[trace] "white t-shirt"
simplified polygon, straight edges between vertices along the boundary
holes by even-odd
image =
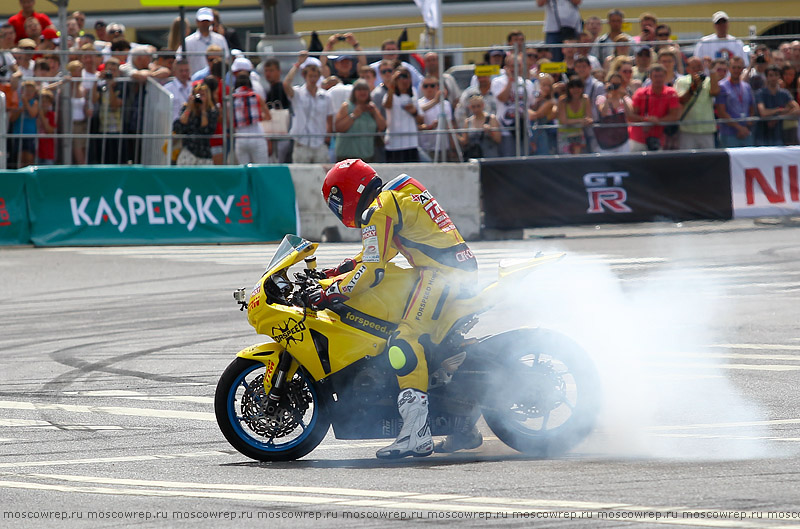
[[[419,147],[426,151],[431,151],[435,150],[436,138],[436,134],[426,132],[419,133]],[[434,106],[423,112],[424,120],[424,124],[429,125],[440,118],[441,107],[441,103],[434,104]],[[444,112],[449,125],[453,118],[452,107],[449,101],[445,99]],[[440,150],[446,150],[449,145],[449,135],[443,135],[443,140],[440,144]],[[421,97],[418,102],[420,108],[431,100]]]
[[[527,109],[535,100],[535,89],[533,83],[529,80],[518,76],[517,83],[517,97],[515,98],[513,92],[513,88],[508,100],[504,104],[497,96],[504,91],[509,81],[508,76],[499,76],[492,80],[491,91],[496,100],[497,108],[497,118],[503,129],[501,134],[508,137],[515,126],[515,115],[514,111],[515,99],[517,108],[522,120],[523,127],[527,120]]]
[[[352,91],[352,85],[346,85],[341,83],[332,87],[327,91],[331,99],[333,108],[337,113],[343,103],[349,99]]]
[[[177,78],[172,80],[163,87],[173,95],[172,106],[172,111],[173,121],[179,118],[181,109],[183,105],[188,99],[192,91],[192,84],[189,80],[184,86]]]
[[[417,124],[413,115],[405,110],[404,106],[412,103],[419,113],[419,108],[416,93],[412,95],[404,94],[394,96],[391,109],[387,109],[387,123],[386,146],[386,151],[396,151],[418,148]],[[385,107],[388,94],[384,96],[383,102]]]
[[[187,56],[191,72],[193,74],[205,67],[207,63],[205,52],[210,45],[214,44],[221,47],[225,58],[229,55],[229,49],[225,37],[211,30],[207,38],[197,31],[185,38],[186,52],[201,52],[203,53],[192,54]],[[176,52],[176,59],[181,60],[183,48],[179,46]]]
[[[326,90],[318,88],[314,96],[312,96],[305,85],[294,87],[294,95],[291,99],[293,117],[290,134],[295,135],[295,143],[309,147],[318,147],[324,144],[325,136],[327,132],[327,118],[335,113],[330,96]],[[316,136],[303,137],[304,134],[316,134]]]
[[[582,25],[582,19],[578,7],[573,4],[570,0],[548,0],[544,7],[545,13],[544,32],[551,33],[559,32],[560,28],[564,27],[569,28],[574,28],[576,32],[580,32]]]
[[[722,58],[729,59],[733,56],[738,56],[743,58],[746,67],[749,65],[749,56],[744,51],[744,46],[742,41],[728,34],[725,38],[719,38],[715,33],[704,37],[696,44],[693,55],[702,58],[707,56],[713,59]]]

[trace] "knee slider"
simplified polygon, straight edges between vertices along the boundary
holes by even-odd
[[[389,339],[388,355],[390,364],[395,371],[397,376],[406,376],[413,372],[417,366],[417,357],[411,345],[407,341],[400,339],[396,339],[394,336]]]

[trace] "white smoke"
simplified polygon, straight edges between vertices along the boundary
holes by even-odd
[[[544,266],[515,285],[509,303],[495,309],[491,325],[506,328],[533,324],[561,331],[583,346],[595,362],[603,384],[604,404],[596,431],[576,452],[585,454],[624,457],[676,458],[681,459],[752,458],[776,454],[765,438],[771,434],[766,426],[755,424],[766,419],[766,415],[728,378],[723,349],[708,347],[725,341],[723,336],[714,336],[715,321],[724,309],[723,286],[699,269],[684,270],[672,268],[622,281],[601,259],[573,254],[558,262]]]

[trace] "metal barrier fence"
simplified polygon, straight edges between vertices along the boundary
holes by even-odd
[[[100,124],[91,125],[85,134],[71,133],[69,127],[61,126],[58,133],[48,136],[57,140],[89,139],[89,161],[103,163],[122,163],[167,164],[171,163],[173,139],[192,138],[172,134],[172,94],[152,78],[142,85],[129,78],[119,78],[122,88],[120,97],[126,102],[113,130],[100,125],[109,121],[109,108],[101,105],[94,117]],[[242,133],[233,134],[231,115],[231,94],[225,93],[220,113],[222,125],[223,152],[228,154],[228,161],[233,161],[236,138],[246,138],[253,135]],[[525,119],[516,119],[512,127],[503,129],[512,132],[515,137],[526,138],[537,131],[558,129],[558,124],[536,125],[529,127]],[[486,48],[447,48],[429,50],[453,57],[472,55],[479,56],[486,52]],[[451,135],[470,131],[466,129],[456,128],[407,133],[424,137],[430,135]],[[269,141],[296,139],[297,136],[286,134],[255,134]],[[776,37],[760,37],[752,39],[753,42],[771,42],[777,39],[784,40],[798,39],[800,35],[784,35]],[[62,115],[59,105],[65,104],[70,106],[66,115],[71,115],[73,99],[56,97],[56,115]],[[10,152],[7,157],[2,156],[6,143],[0,149],[0,164],[5,164],[6,159],[17,161],[16,153]],[[257,53],[244,54],[256,63],[265,58]],[[376,55],[375,51],[347,51],[351,55]],[[99,87],[106,82],[102,79],[93,79],[84,81]],[[516,155],[525,154],[526,147],[517,143]],[[5,136],[14,139],[24,139],[25,135],[12,133]],[[273,56],[296,58],[296,54],[274,53]],[[511,52],[511,46],[496,46],[492,48]],[[691,44],[697,40],[677,40],[678,44]],[[650,125],[633,123],[613,126],[648,126]],[[53,78],[31,78],[39,81],[52,82]],[[561,45],[540,45],[535,47],[564,47]],[[83,52],[70,51],[70,55],[80,56]],[[453,150],[460,156],[457,142]],[[339,133],[334,135],[334,140],[343,136]],[[760,121],[755,116],[747,121]],[[607,126],[595,124],[594,129]],[[228,80],[227,86],[231,88],[232,81]],[[0,119],[4,119],[5,113],[0,113]],[[8,129],[2,126],[2,134]],[[381,137],[381,132],[372,136]],[[651,43],[663,45],[660,41]],[[330,136],[326,133],[316,136]],[[620,46],[624,43],[611,43]]]
[[[167,165],[171,164],[172,147],[173,143],[172,138],[172,113],[173,95],[151,77],[148,81],[148,87],[145,98],[142,149],[141,163],[147,165]]]

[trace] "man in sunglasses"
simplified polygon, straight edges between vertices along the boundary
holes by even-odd
[[[392,39],[388,39],[383,42],[381,46],[381,50],[383,53],[382,60],[397,61],[399,60],[399,47],[397,41]],[[401,65],[409,71],[411,75],[412,85],[415,89],[418,89],[423,76],[420,73],[413,65],[404,61],[401,61]],[[376,76],[380,77],[380,65],[382,61],[376,61],[369,65],[375,70]]]
[[[700,58],[709,57],[713,59],[723,58],[728,60],[735,55],[743,58],[746,68],[749,64],[749,56],[744,51],[744,45],[742,41],[728,34],[728,26],[729,18],[726,12],[722,11],[717,11],[712,16],[715,32],[704,37],[696,44],[693,55]]]
[[[223,51],[223,56],[227,58],[230,54],[226,38],[212,30],[214,19],[213,11],[207,7],[199,8],[196,14],[196,20],[197,30],[185,39],[185,43],[186,51],[192,53],[186,58],[189,62],[192,75],[206,66],[206,62],[205,53],[212,44],[219,46]],[[180,59],[184,50],[180,46],[177,51],[177,58]]]

